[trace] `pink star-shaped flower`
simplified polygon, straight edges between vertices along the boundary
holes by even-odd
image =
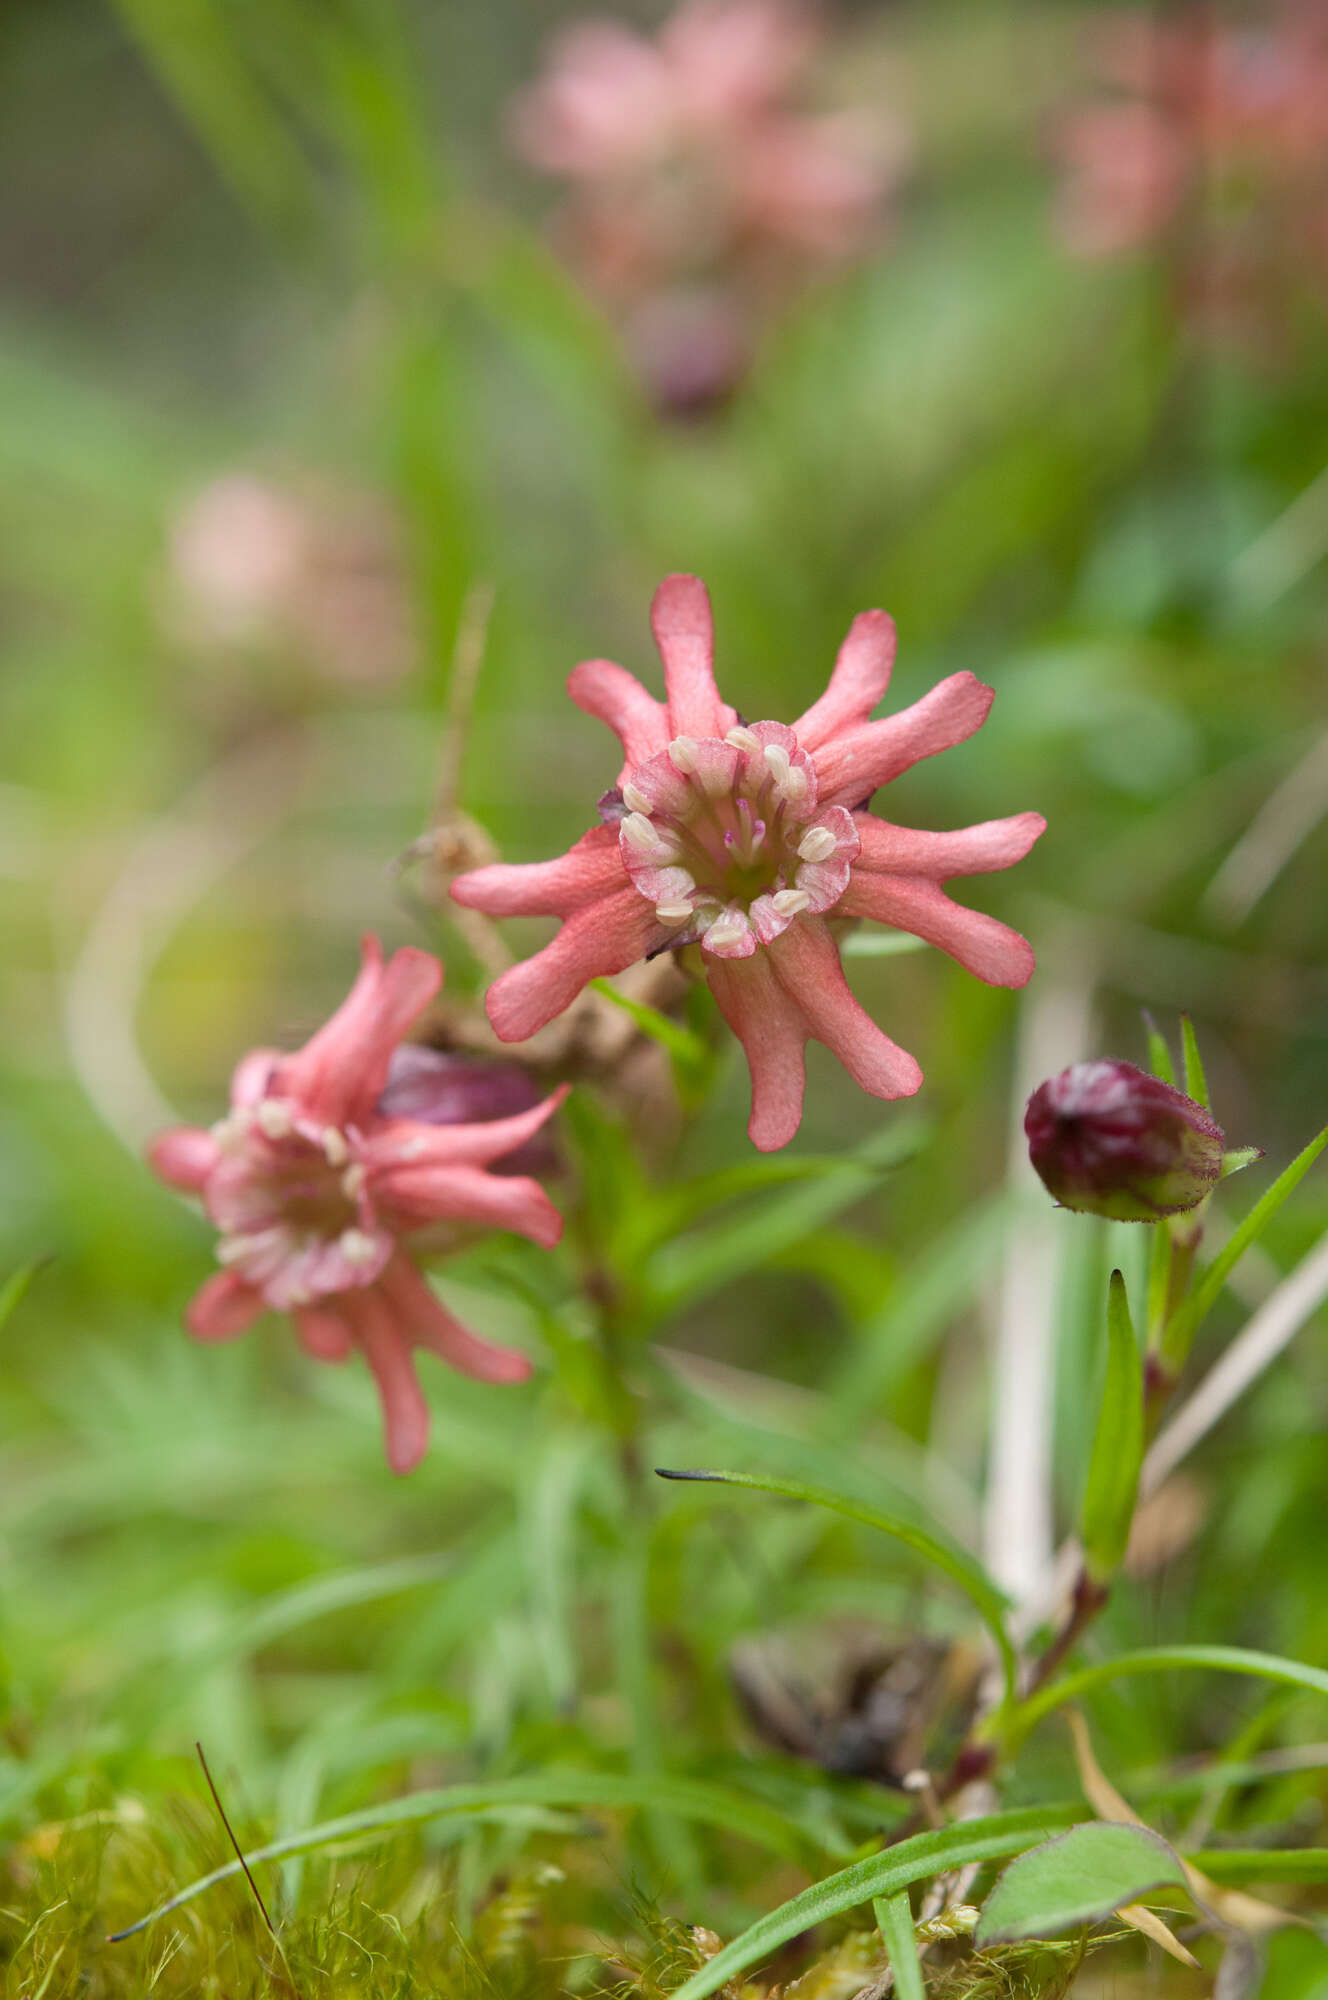
[[[149,1150],[150,1163],[164,1182],[200,1197],[219,1234],[217,1256],[224,1269],[205,1283],[188,1308],[186,1324],[199,1340],[222,1340],[243,1332],[266,1308],[290,1314],[306,1351],[322,1361],[343,1361],[358,1347],[375,1376],[383,1408],[388,1461],[397,1473],[412,1470],[426,1450],[429,1418],[410,1349],[424,1346],[460,1372],[491,1382],[520,1382],[531,1372],[525,1355],[481,1340],[448,1313],[425,1282],[406,1245],[441,1223],[511,1229],[548,1248],[560,1239],[562,1219],[536,1180],[484,1171],[529,1140],[567,1094],[562,1089],[528,1111],[479,1123],[442,1125],[384,1113],[380,1102],[398,1043],[442,985],[443,967],[422,950],[402,949],[385,965],[377,938],[364,938],[360,973],[345,1002],[301,1050],[289,1055],[258,1048],[242,1058],[232,1078],[230,1114],[210,1129],[180,1127],[161,1134]]]
[[[627,759],[605,815],[564,857],[543,864],[483,866],[452,884],[455,900],[493,915],[555,914],[563,923],[551,944],[495,981],[485,1003],[495,1031],[505,1041],[525,1040],[565,1008],[592,977],[611,975],[658,951],[695,943],[717,1004],[746,1050],[752,1078],[751,1139],[763,1151],[784,1145],[801,1122],[806,1041],[821,1040],[865,1090],[886,1100],[912,1095],[923,1081],[918,1063],[878,1028],[851,994],[840,963],[830,918],[874,918],[935,944],[987,983],[1019,988],[1035,969],[1031,946],[1011,928],[952,902],[940,885],[953,877],[1006,868],[1025,855],[1046,825],[1036,812],[940,834],[898,827],[865,809],[872,794],[923,758],[962,742],[982,726],[994,692],[966,671],[951,676],[907,710],[877,721],[868,717],[888,685],[896,647],[894,622],[880,610],[859,614],[840,650],[827,691],[792,727],[768,720],[746,725],[719,696],[713,676],[713,628],[707,591],[695,576],[666,578],[653,600],[652,625],[666,671],[667,703],[659,703],[624,668],[603,659],[580,663],[567,682],[573,701],[614,728]]]

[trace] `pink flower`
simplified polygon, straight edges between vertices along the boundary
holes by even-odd
[[[423,951],[403,948],[385,966],[377,938],[363,939],[361,971],[346,1001],[304,1047],[290,1056],[260,1048],[243,1057],[232,1078],[230,1115],[212,1129],[174,1128],[150,1147],[150,1162],[164,1182],[199,1196],[220,1234],[216,1255],[223,1268],[195,1295],[185,1319],[200,1340],[223,1340],[242,1332],[266,1309],[289,1313],[306,1350],[320,1360],[341,1361],[361,1349],[376,1379],[384,1413],[388,1460],[397,1473],[412,1470],[427,1448],[428,1410],[412,1361],[411,1347],[423,1345],[460,1372],[491,1382],[523,1381],[531,1370],[526,1356],[479,1340],[439,1303],[407,1251],[410,1240],[445,1223],[511,1229],[548,1248],[561,1234],[561,1218],[536,1181],[484,1171],[527,1141],[563,1100],[565,1089],[515,1116],[450,1126],[391,1114],[381,1102],[396,1046],[442,985],[441,964]]]
[[[514,146],[531,164],[569,184],[553,229],[569,262],[618,320],[638,370],[660,406],[682,413],[722,399],[747,366],[761,320],[809,273],[864,251],[880,231],[886,199],[902,179],[911,149],[899,123],[881,111],[810,113],[797,108],[795,95],[808,78],[819,40],[809,13],[779,0],[684,0],[653,39],[612,20],[586,19],[555,38],[543,75],[514,101],[509,124]]]
[[[667,703],[659,703],[621,666],[602,659],[582,662],[567,683],[574,701],[617,732],[627,759],[608,809],[615,822],[591,829],[563,858],[537,865],[480,867],[452,884],[457,901],[494,915],[549,914],[563,921],[551,944],[498,979],[486,998],[490,1021],[506,1042],[528,1038],[566,1007],[592,977],[618,973],[642,957],[694,943],[720,1010],[744,1045],[752,1074],[751,1140],[764,1151],[786,1144],[801,1121],[804,1043],[812,1037],[829,1047],[863,1089],[886,1100],[913,1094],[922,1083],[921,1069],[866,1014],[848,988],[828,919],[870,917],[940,947],[986,982],[1019,988],[1035,969],[1030,945],[1004,924],[952,902],[940,885],[952,877],[1006,868],[1025,855],[1046,824],[1033,812],[944,834],[896,827],[865,809],[873,793],[923,758],[963,741],[982,726],[994,694],[970,673],[954,674],[907,710],[878,721],[868,717],[889,683],[896,642],[893,621],[880,610],[858,615],[841,649],[826,693],[791,727],[772,721],[743,724],[715,689],[710,599],[698,578],[667,578],[655,596],[651,622],[665,667]]]

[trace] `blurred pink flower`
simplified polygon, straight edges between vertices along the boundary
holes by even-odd
[[[789,107],[789,95],[805,81],[819,42],[809,15],[778,0],[685,0],[653,40],[615,21],[584,20],[554,40],[544,76],[514,101],[509,122],[514,145],[531,164],[572,184],[554,228],[571,264],[620,319],[639,370],[664,407],[695,407],[701,380],[716,380],[715,396],[731,385],[747,361],[756,325],[808,271],[861,253],[881,230],[885,200],[903,175],[909,149],[901,127],[885,113],[860,111],[814,115]],[[685,349],[694,330],[704,352],[697,361]],[[720,353],[727,361],[727,380],[716,379]]]
[[[289,1056],[261,1048],[243,1057],[232,1078],[230,1114],[213,1128],[175,1128],[158,1136],[149,1160],[164,1182],[199,1196],[219,1233],[219,1271],[194,1297],[185,1322],[199,1340],[221,1340],[242,1332],[266,1309],[290,1313],[305,1349],[319,1360],[342,1361],[358,1347],[375,1376],[383,1408],[389,1464],[399,1473],[412,1469],[427,1448],[428,1411],[411,1356],[412,1346],[426,1347],[460,1372],[495,1383],[524,1380],[531,1370],[524,1355],[480,1340],[443,1308],[412,1260],[409,1247],[441,1224],[510,1229],[547,1248],[559,1240],[562,1220],[536,1181],[484,1171],[527,1142],[563,1100],[565,1089],[514,1116],[447,1125],[392,1113],[382,1102],[398,1043],[441,986],[442,966],[424,951],[403,948],[385,965],[377,938],[364,939],[360,974],[345,1002],[303,1048]]]
[[[1298,255],[1322,263],[1314,228],[1328,198],[1328,0],[1283,0],[1244,23],[1227,18],[1217,23],[1198,11],[1188,17],[1109,16],[1095,23],[1089,51],[1097,95],[1062,111],[1053,135],[1053,148],[1066,173],[1057,202],[1057,225],[1067,245],[1084,256],[1108,255],[1155,239],[1171,226],[1191,198],[1202,199],[1217,240],[1203,247],[1227,266],[1195,289],[1230,295],[1240,278],[1251,284],[1271,256],[1294,266]]]
[[[772,721],[744,724],[716,692],[710,599],[698,578],[666,578],[653,601],[652,624],[664,665],[668,701],[660,703],[616,663],[592,659],[576,667],[567,683],[574,702],[614,728],[626,755],[617,790],[603,804],[608,823],[588,831],[566,856],[543,864],[486,866],[457,879],[451,893],[461,904],[496,915],[556,915],[563,923],[550,945],[497,979],[486,998],[490,1021],[503,1041],[523,1041],[565,1008],[592,977],[619,973],[640,958],[694,943],[721,1012],[744,1045],[752,1076],[751,1140],[764,1151],[786,1144],[801,1122],[804,1043],[821,1040],[865,1090],[886,1100],[911,1095],[923,1081],[920,1069],[866,1014],[848,988],[828,919],[866,916],[936,944],[987,983],[1021,987],[1035,968],[1029,944],[1004,924],[952,902],[940,885],[952,877],[1002,869],[1022,858],[1045,827],[1035,812],[942,834],[894,826],[866,809],[872,794],[920,760],[971,737],[986,718],[993,692],[968,672],[955,673],[907,710],[874,722],[869,713],[887,689],[895,653],[894,623],[880,610],[859,614],[840,650],[827,692],[791,727]]]
[[[411,668],[415,651],[406,592],[393,525],[385,507],[370,495],[339,493],[312,498],[245,471],[221,476],[203,487],[180,509],[170,529],[171,619],[183,639],[218,647],[285,648],[319,672],[348,683],[397,679]]]

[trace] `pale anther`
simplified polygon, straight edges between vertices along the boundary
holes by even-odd
[[[330,1126],[324,1129],[322,1136],[322,1148],[329,1165],[336,1167],[344,1165],[349,1156],[349,1149],[344,1135],[338,1128]]]
[[[286,1103],[276,1099],[263,1099],[255,1108],[255,1117],[260,1129],[267,1138],[274,1141],[290,1136],[293,1127],[290,1109]]]
[[[783,746],[778,744],[769,744],[764,747],[764,758],[772,773],[781,784],[787,779],[791,768],[789,754]]]
[[[796,916],[811,906],[811,897],[808,892],[798,889],[785,889],[774,894],[771,899],[773,908],[781,916]]]
[[[825,826],[814,826],[809,830],[800,843],[797,851],[801,859],[812,864],[824,862],[835,853],[837,844],[834,834]]]
[[[620,827],[621,836],[642,853],[656,848],[658,837],[656,830],[650,818],[640,812],[632,811],[622,821]]]
[[[650,814],[652,800],[638,787],[629,780],[620,788],[624,803],[632,813]]]
[[[339,1240],[339,1247],[344,1260],[353,1265],[363,1265],[373,1262],[378,1254],[377,1247],[372,1238],[363,1231],[354,1228],[343,1231]]]
[[[725,742],[734,747],[750,753],[757,753],[761,748],[759,740],[751,730],[741,726],[735,726],[726,733]]]
[[[680,923],[690,918],[693,914],[693,907],[689,901],[678,901],[656,905],[656,915],[659,920],[666,923]]]
[[[670,761],[681,774],[688,776],[694,775],[696,770],[696,753],[698,746],[696,740],[688,736],[680,735],[668,744],[667,753]]]
[[[341,1189],[348,1199],[357,1201],[364,1188],[366,1179],[366,1170],[363,1164],[355,1163],[346,1169],[341,1178]]]

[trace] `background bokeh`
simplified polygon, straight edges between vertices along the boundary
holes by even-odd
[[[211,1256],[206,1230],[146,1175],[138,1149],[167,1111],[210,1120],[238,1049],[302,1038],[344,990],[362,929],[439,949],[460,1000],[481,974],[408,851],[432,824],[458,624],[486,590],[494,599],[457,802],[516,860],[562,850],[617,770],[608,736],[562,696],[571,664],[604,653],[651,678],[648,596],[669,569],[700,572],[715,600],[722,686],[744,714],[792,716],[815,697],[853,612],[884,604],[902,633],[892,703],[965,666],[998,690],[982,735],[902,779],[890,807],[906,823],[941,827],[1037,807],[1050,831],[1015,876],[974,883],[972,897],[1031,936],[1042,968],[1027,997],[984,989],[934,953],[856,961],[854,987],[928,1073],[918,1107],[879,1107],[814,1048],[800,1152],[835,1154],[927,1120],[902,1166],[796,1233],[789,1224],[661,1314],[656,1341],[708,1363],[659,1406],[663,1454],[700,1463],[751,1424],[877,1468],[978,1541],[990,1408],[983,1362],[1016,1210],[997,1208],[1021,1089],[1074,1055],[1143,1056],[1141,1007],[1197,1020],[1219,1118],[1278,1167],[1309,1137],[1328,1103],[1327,282],[1270,176],[1210,158],[1165,228],[1091,256],[1063,228],[1067,115],[1109,93],[1084,7],[1016,0],[845,6],[833,12],[807,90],[910,138],[879,232],[853,257],[781,287],[727,396],[683,414],[661,410],[548,226],[561,190],[514,155],[506,109],[573,6],[402,0],[9,0],[0,29],[0,868],[3,872],[0,1272],[50,1258],[3,1332],[0,1814],[15,1837],[87,1811],[173,1813],[191,1860],[218,1858],[189,1759],[198,1736],[255,1828],[303,1822],[417,1780],[636,1754],[648,1712],[680,1766],[745,1756],[723,1673],[730,1640],[767,1622],[851,1611],[952,1630],[957,1614],[842,1528],[736,1502],[662,1507],[634,1696],[606,1661],[622,1570],[613,1487],[563,1379],[505,1392],[433,1374],[433,1455],[406,1484],[384,1471],[368,1381],[303,1361],[274,1324],[232,1349],[191,1348],[178,1316]],[[1321,1555],[1328,1378],[1322,1315],[1197,1461],[1176,1546],[1108,1614],[1116,1643],[1203,1637],[1328,1658]],[[1130,1241],[1068,1218],[1058,1243],[1058,1480],[1068,1504],[1081,1466],[1101,1274]],[[1101,1704],[1102,1741],[1131,1769],[1239,1738],[1247,1692],[1157,1683]],[[697,1174],[746,1159],[742,1066],[734,1059],[676,1158],[646,1131],[653,1172]],[[480,1256],[453,1277],[474,1322],[544,1352],[538,1313]],[[510,1819],[451,1835],[442,1860],[464,1901],[544,1831]],[[1328,1226],[1322,1174],[1286,1210],[1248,1282],[1253,1300]],[[1326,1991],[1323,1953],[1283,1944],[1278,1996]],[[1322,1783],[1297,1778],[1282,1803],[1289,1838],[1321,1836]],[[145,1848],[116,1890],[132,1916],[171,1862]],[[654,1861],[696,1866],[645,1836],[636,1858],[605,1861],[606,1896]],[[716,1887],[709,1922],[772,1900],[739,1871]],[[1286,1741],[1327,1733],[1305,1697],[1278,1710]],[[1200,1363],[1240,1321],[1231,1299]]]

